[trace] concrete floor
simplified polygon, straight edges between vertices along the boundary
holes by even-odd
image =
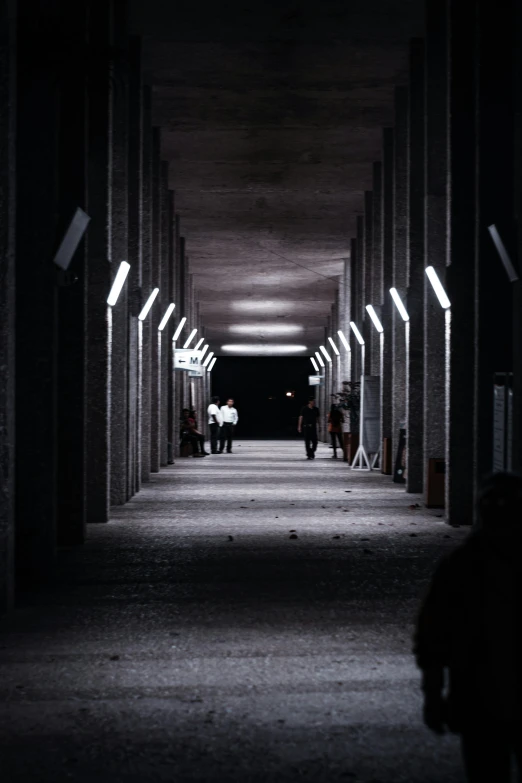
[[[456,737],[433,738],[421,724],[418,676],[411,654],[411,626],[418,600],[435,561],[464,537],[466,530],[447,528],[439,513],[409,507],[419,501],[380,475],[352,473],[341,460],[334,462],[328,447],[320,445],[316,461],[306,462],[301,442],[237,442],[234,454],[182,460],[160,473],[126,506],[114,509],[111,524],[90,527],[87,547],[62,553],[54,583],[23,598],[23,603],[3,626],[0,641],[0,779],[6,783],[56,782],[231,781],[250,783],[289,781],[353,781],[369,783],[456,783],[463,780]]]

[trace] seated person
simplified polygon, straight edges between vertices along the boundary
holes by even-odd
[[[205,456],[209,454],[205,451],[204,440],[204,435],[197,430],[196,422],[189,409],[183,409],[181,421],[181,443],[188,442],[192,444],[194,455],[198,454],[198,444],[200,451],[200,455]]]

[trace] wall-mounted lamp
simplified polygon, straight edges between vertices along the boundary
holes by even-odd
[[[106,303],[111,306],[115,305],[118,299],[129,272],[130,268],[130,264],[124,260],[120,264],[119,268],[114,280]]]
[[[376,329],[379,333],[383,333],[384,330],[381,321],[380,321],[374,308],[372,305],[367,305],[366,310],[370,316],[371,319]]]
[[[209,347],[209,345],[207,344],[205,344],[202,349],[201,352],[200,360],[202,360],[205,354]]]
[[[192,340],[195,336],[198,330],[197,329],[193,329],[183,346],[184,350],[185,349],[189,347]]]
[[[331,337],[328,337],[328,341],[329,341],[334,352],[337,356],[340,356],[340,353],[335,343]]]
[[[409,321],[409,316],[407,311],[402,301],[396,288],[394,287],[390,289],[390,293],[400,315],[405,322]]]
[[[217,358],[218,357],[214,357],[210,363],[208,367],[208,372],[211,372],[216,362]]]
[[[349,343],[346,338],[344,334],[341,330],[338,330],[338,335],[342,343],[346,350],[346,351],[350,352],[351,351]]]
[[[328,362],[332,363],[332,360],[325,347],[324,346],[320,346],[320,349],[323,354]]]
[[[163,331],[171,315],[175,308],[175,304],[174,303],[170,303],[158,327],[158,331]]]
[[[446,310],[452,305],[433,266],[428,266],[425,271],[428,278],[432,286],[442,308]]]
[[[194,351],[199,350],[199,349],[203,343],[204,342],[204,338],[202,337],[196,344],[194,347]]]
[[[313,357],[310,357],[311,363],[312,363],[314,368],[316,372],[319,372],[319,367],[317,363]]]
[[[315,356],[320,366],[324,368],[325,366],[323,359],[319,353],[319,352],[315,351]]]
[[[360,345],[364,345],[366,343],[365,342],[361,334],[356,325],[353,321],[350,321],[350,326],[356,338]]]
[[[154,288],[141,311],[138,316],[139,320],[144,321],[146,318],[155,300],[159,293],[159,288]]]
[[[205,359],[202,366],[205,367],[207,367],[212,359],[213,355],[214,357],[214,352],[210,352]]]
[[[174,342],[177,340],[181,333],[186,322],[187,318],[183,317],[180,321],[174,333],[172,340]]]

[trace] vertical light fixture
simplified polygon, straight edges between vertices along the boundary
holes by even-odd
[[[338,335],[341,341],[347,352],[351,351],[349,343],[343,332],[339,329],[338,334]]]
[[[377,315],[376,311],[372,305],[367,305],[366,310],[370,316],[371,319],[378,333],[383,333],[384,330],[381,322]]]
[[[192,340],[196,334],[198,330],[197,329],[193,329],[183,346],[184,350],[185,349],[189,347]]]
[[[130,264],[123,260],[120,264],[119,268],[112,285],[107,301],[107,305],[113,306],[116,304],[130,269]]]
[[[210,352],[205,359],[202,366],[205,367],[207,367],[211,360],[214,355],[214,352]]]
[[[186,317],[183,317],[180,321],[174,333],[172,340],[174,342],[177,340],[181,333],[186,322]]]
[[[208,372],[212,371],[214,365],[215,365],[217,358],[218,357],[214,357],[210,363],[208,367]]]
[[[144,306],[138,316],[139,320],[144,321],[146,318],[159,292],[159,288],[155,287],[149,296]]]
[[[335,343],[331,337],[328,337],[328,341],[329,341],[334,352],[338,357],[340,354],[340,353]]]
[[[409,316],[407,311],[404,305],[396,288],[394,287],[390,289],[390,293],[400,315],[405,322],[409,321]]]
[[[199,350],[199,349],[203,343],[204,342],[204,338],[202,337],[196,344],[194,347],[194,351]]]
[[[320,348],[321,351],[325,357],[328,362],[330,363],[332,362],[332,358],[331,357],[326,350],[326,348],[325,347],[321,345]]]
[[[319,372],[319,367],[317,363],[313,357],[310,357],[310,359],[316,372]]]
[[[202,349],[201,351],[201,355],[200,359],[204,359],[203,358],[209,347],[209,345],[207,344],[205,344]]]
[[[435,270],[433,266],[428,266],[425,271],[428,278],[431,284],[440,304],[443,309],[448,309],[451,305],[450,301]]]
[[[158,331],[163,331],[171,315],[175,308],[175,304],[174,303],[170,303],[159,325],[158,326]]]
[[[366,343],[365,342],[355,322],[351,321],[350,326],[356,338],[360,345],[364,345]]]
[[[315,354],[317,360],[320,366],[324,368],[325,366],[325,364],[322,357],[319,352],[316,351]]]

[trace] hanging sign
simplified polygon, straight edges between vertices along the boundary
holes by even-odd
[[[174,369],[195,372],[202,376],[201,355],[201,351],[197,351],[190,349],[176,349],[174,352]]]

